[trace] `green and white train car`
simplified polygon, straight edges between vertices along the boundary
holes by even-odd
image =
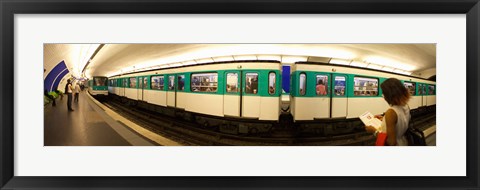
[[[412,110],[424,106],[431,106],[436,104],[436,82],[414,77],[387,72],[373,70],[369,69],[327,64],[303,63],[297,63],[292,66],[291,84],[292,88],[291,93],[291,113],[295,121],[300,121],[320,119],[351,118],[357,118],[367,110],[374,114],[382,114],[389,106],[384,100],[382,96],[382,91],[379,85],[387,79],[393,77],[401,80],[408,89],[412,96],[408,104]],[[326,87],[326,93],[323,93],[322,87],[316,88],[321,80]]]
[[[280,73],[281,65],[279,62],[237,62],[235,63],[224,63],[208,64],[165,69],[142,72],[110,77],[109,86],[110,93],[133,100],[163,107],[183,110],[187,112],[196,113],[204,115],[266,121],[278,121],[280,113],[281,77]]]
[[[107,96],[109,91],[109,87],[107,83],[108,82],[108,78],[104,76],[95,76],[90,80],[88,80],[88,91],[91,95],[96,96],[100,95]]]

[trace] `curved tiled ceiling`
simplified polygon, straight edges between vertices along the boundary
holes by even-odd
[[[86,76],[92,76],[96,75],[107,76],[122,72],[126,72],[144,67],[149,67],[178,62],[196,60],[208,58],[209,59],[217,57],[237,55],[281,55],[304,56],[335,58],[339,58],[350,61],[368,62],[382,65],[395,66],[411,72],[418,72],[436,68],[436,44],[107,44],[102,47],[91,61],[85,71]],[[45,44],[45,49],[54,49],[54,52],[45,52],[44,64],[47,69],[50,64],[56,64],[60,62],[57,60],[63,58],[69,69],[78,70],[83,70],[83,68],[70,68],[76,66],[78,67],[83,66],[87,63],[69,63],[69,61],[75,61],[75,59],[68,60],[68,57],[76,57],[69,54],[84,54],[78,46],[93,46],[90,44]],[[95,50],[91,50],[89,58]],[[98,47],[98,43],[93,47]]]

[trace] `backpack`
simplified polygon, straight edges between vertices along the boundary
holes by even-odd
[[[426,142],[424,134],[421,130],[417,129],[414,128],[412,123],[410,122],[409,121],[409,126],[407,130],[404,134],[408,142],[408,146],[426,146]]]

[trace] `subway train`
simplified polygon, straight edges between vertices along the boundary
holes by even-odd
[[[358,118],[364,111],[369,111],[374,114],[381,114],[389,107],[382,97],[382,92],[378,85],[388,78],[395,77],[402,81],[412,96],[408,104],[412,110],[435,107],[436,101],[436,82],[410,76],[358,67],[309,62],[298,62],[294,64],[284,65],[277,61],[244,61],[242,62],[228,62],[196,65],[139,72],[109,77],[108,92],[114,97],[124,102],[142,107],[149,110],[195,122],[206,128],[214,129],[225,133],[236,134],[270,134],[274,131],[293,130],[297,133],[323,135],[332,135],[350,133],[356,130],[362,130],[363,126]],[[285,66],[289,68],[291,72],[281,72]],[[289,93],[281,89],[290,89]],[[287,81],[281,78],[288,77]]]
[[[87,84],[89,93],[94,96],[107,96],[108,94],[108,87],[109,89],[108,82],[108,78],[104,76],[95,76],[90,80],[88,80]]]

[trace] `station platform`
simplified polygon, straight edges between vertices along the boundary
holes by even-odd
[[[148,131],[140,127],[120,116],[101,104],[87,93],[87,91],[82,91],[79,95],[79,102],[72,101],[72,107],[75,111],[68,111],[67,106],[67,96],[56,99],[56,107],[49,104],[44,107],[44,146],[149,146],[164,145],[173,146],[179,144],[168,139]]]

